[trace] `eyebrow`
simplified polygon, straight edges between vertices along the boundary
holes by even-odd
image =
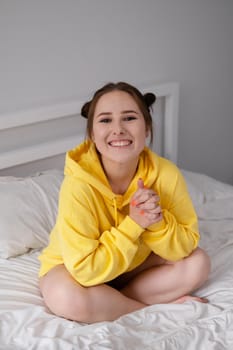
[[[138,115],[139,113],[133,110],[125,110],[120,112],[122,113],[120,114],[124,114],[133,113]],[[105,116],[109,116],[113,114],[110,112],[102,112],[100,113],[95,117]]]
[[[112,114],[111,112],[102,112],[100,113],[96,116],[97,118],[101,116],[108,116]]]
[[[134,110],[127,110],[123,111],[120,113],[125,114],[129,113],[140,114]]]

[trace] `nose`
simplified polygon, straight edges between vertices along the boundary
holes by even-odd
[[[113,125],[113,133],[116,135],[120,134],[124,134],[124,128],[121,122],[122,121],[116,121]]]

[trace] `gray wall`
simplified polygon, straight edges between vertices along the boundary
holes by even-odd
[[[180,82],[179,166],[190,170],[205,173],[218,179],[233,184],[232,134],[233,130],[233,20],[233,0],[69,0],[0,0],[0,76],[0,118],[4,117],[4,112],[10,112],[24,108],[29,108],[85,96],[106,82],[124,80],[137,85],[173,81]]]

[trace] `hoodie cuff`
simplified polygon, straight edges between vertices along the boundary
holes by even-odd
[[[133,241],[136,241],[141,234],[146,230],[139,225],[132,219],[128,216],[125,217],[125,218],[118,227],[118,230],[128,237]]]
[[[164,217],[162,220],[156,223],[151,225],[148,228],[147,226],[147,231],[151,231],[156,232],[163,230],[166,226],[166,221],[165,223]]]

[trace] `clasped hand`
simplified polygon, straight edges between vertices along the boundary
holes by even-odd
[[[156,192],[151,189],[145,187],[142,179],[138,179],[138,188],[132,197],[130,203],[130,209],[129,216],[139,225],[144,228],[149,226],[162,220],[162,212],[161,208],[159,204],[159,197]]]

